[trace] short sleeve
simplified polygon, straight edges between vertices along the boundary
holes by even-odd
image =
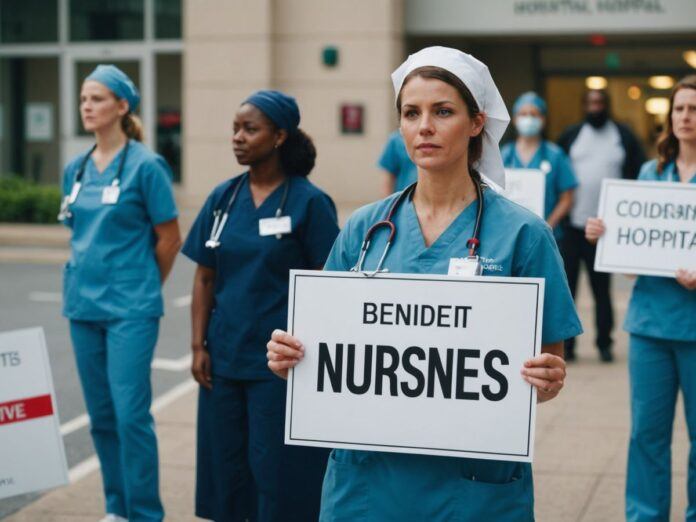
[[[213,214],[217,191],[214,191],[207,199],[192,225],[182,248],[181,253],[196,263],[211,269],[216,268],[216,257],[213,249],[205,247],[205,243],[209,237],[213,223]]]
[[[566,276],[556,242],[549,228],[539,229],[539,234],[527,234],[529,247],[524,249],[519,263],[515,264],[513,275],[520,277],[539,277],[545,279],[545,291],[543,311],[542,344],[550,344],[574,337],[582,333],[582,329],[568,285]]]
[[[641,166],[639,174],[637,179],[640,181],[656,181],[657,164],[657,160],[651,160],[646,162]]]
[[[172,174],[170,169],[165,160],[157,155],[156,159],[148,161],[144,164],[141,179],[141,187],[144,199],[144,203],[150,220],[153,225],[157,225],[172,220],[178,216],[172,184]]]
[[[579,185],[573,169],[570,159],[563,151],[559,151],[557,162],[558,175],[557,178],[557,189],[559,194],[575,188]]]
[[[348,221],[345,226],[340,232],[334,243],[324,266],[324,270],[329,271],[349,271],[354,265],[353,256],[354,251],[352,238],[354,235],[354,219],[352,216]]]
[[[394,134],[391,134],[386,144],[378,163],[379,167],[387,171],[395,176],[398,176],[400,172],[400,165],[397,148],[397,143]]]
[[[308,201],[306,220],[302,231],[301,238],[304,250],[311,267],[316,268],[323,267],[334,242],[339,232],[337,215],[335,206],[330,197],[325,194],[321,193],[313,197]]]

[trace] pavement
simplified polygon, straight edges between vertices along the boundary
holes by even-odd
[[[627,369],[627,335],[618,327],[615,332],[615,363],[600,364],[594,346],[593,309],[587,281],[583,279],[580,287],[578,309],[586,331],[578,340],[578,362],[569,366],[565,389],[558,398],[538,407],[534,466],[537,521],[543,522],[570,521],[586,522],[623,521],[626,452],[630,426]],[[161,493],[169,521],[194,521],[193,500],[195,481],[195,439],[196,389],[189,381],[180,385],[175,392],[154,406],[160,449]],[[3,520],[7,522],[75,522],[98,521],[103,515],[103,499],[99,470],[74,474],[78,479],[67,486],[47,493],[31,504]],[[678,409],[673,446],[673,485],[672,520],[683,520],[686,507],[686,471],[689,443],[680,402]],[[624,316],[630,292],[630,280],[615,276],[613,292],[618,326]],[[7,243],[3,243],[5,225],[0,228],[0,252],[5,252]]]

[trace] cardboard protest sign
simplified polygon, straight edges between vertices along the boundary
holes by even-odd
[[[521,461],[532,461],[537,393],[519,375],[524,361],[540,352],[544,279],[493,277],[458,278],[438,275],[382,274],[369,279],[362,274],[339,272],[291,271],[288,328],[305,345],[305,358],[289,375],[286,418],[286,444]]]
[[[672,182],[653,182],[618,180],[603,180],[599,206],[599,216],[605,222],[606,232],[598,243],[595,264],[596,271],[672,277],[678,268],[696,269],[696,185]]]
[[[0,333],[0,498],[8,497],[59,486],[68,483],[67,466],[57,413],[53,386],[43,331],[41,327]]]

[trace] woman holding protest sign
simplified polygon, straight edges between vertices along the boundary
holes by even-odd
[[[452,260],[466,259],[473,265],[458,268],[486,275],[545,277],[546,281],[541,355],[526,361],[520,376],[537,389],[539,402],[552,399],[561,391],[565,378],[562,341],[581,332],[552,231],[540,218],[486,187],[484,175],[499,184],[504,184],[504,169],[497,144],[509,121],[506,108],[486,66],[471,56],[454,49],[433,46],[410,56],[392,75],[401,129],[407,149],[418,168],[418,182],[404,191],[356,211],[337,240],[324,269],[345,272],[356,266],[372,269],[380,265],[395,273],[447,274]],[[525,463],[391,453],[333,450],[323,485],[321,520],[433,520],[533,520],[532,466]],[[268,366],[280,376],[287,377],[288,370],[302,361],[304,349],[299,339],[277,329],[268,344]],[[386,258],[383,248],[391,235],[385,226],[372,235],[370,252],[361,257],[361,244],[369,229],[387,215],[396,230]]]
[[[674,278],[647,276],[639,276],[634,287],[624,326],[630,335],[629,363],[632,425],[629,448],[626,490],[626,520],[669,520],[671,494],[671,439],[678,390],[682,390],[691,443],[689,463],[687,520],[696,520],[696,380],[696,259],[694,265],[677,270]],[[671,95],[669,115],[665,130],[658,142],[658,159],[644,163],[638,181],[696,183],[696,75],[690,75],[676,84]],[[589,218],[585,231],[587,239],[595,243],[606,231],[601,218]]]
[[[544,217],[553,230],[558,242],[562,235],[561,222],[569,213],[573,203],[573,191],[578,184],[569,158],[561,148],[545,139],[542,134],[544,128],[547,110],[547,104],[537,93],[530,91],[520,95],[515,102],[512,109],[517,137],[516,141],[502,146],[501,153],[506,168],[523,169],[539,169],[545,176],[545,194]]]
[[[274,521],[303,522],[318,517],[320,487],[328,452],[318,448],[284,447],[285,384],[268,370],[263,345],[273,329],[287,324],[288,281],[290,268],[321,269],[338,232],[336,209],[331,198],[307,180],[315,162],[316,152],[311,139],[299,128],[300,114],[296,99],[278,91],[264,90],[253,93],[241,104],[234,118],[232,143],[238,163],[248,167],[248,171],[222,183],[213,190],[194,223],[181,252],[197,263],[192,299],[192,375],[201,386],[199,399],[196,515],[219,521]]]

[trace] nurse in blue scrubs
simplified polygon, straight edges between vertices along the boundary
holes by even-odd
[[[684,520],[696,521],[696,257],[692,265],[678,270],[674,278],[639,276],[636,280],[624,325],[630,336],[629,364],[632,426],[629,446],[626,488],[626,519],[632,522],[670,520],[671,482],[671,440],[678,391],[682,391],[686,418],[691,446],[688,465],[688,505]],[[658,142],[658,159],[645,163],[639,173],[639,181],[696,183],[696,75],[690,75],[676,84],[671,96],[670,111],[665,130]],[[595,243],[605,231],[602,219],[590,217],[586,226],[586,238]]]
[[[103,521],[161,521],[164,515],[159,496],[157,442],[150,410],[151,398],[150,366],[158,336],[159,321],[163,313],[161,287],[171,269],[181,243],[170,170],[163,158],[143,146],[140,122],[133,112],[139,104],[139,93],[130,78],[113,65],[99,65],[83,82],[80,97],[80,114],[85,130],[94,134],[96,143],[90,150],[79,155],[68,164],[63,175],[63,203],[59,217],[71,230],[71,257],[64,271],[64,315],[70,319],[70,330],[91,427],[91,433],[101,466],[107,514]]]
[[[546,175],[544,218],[553,230],[556,241],[560,240],[562,233],[561,222],[570,211],[573,201],[573,191],[578,184],[569,159],[561,148],[542,137],[547,110],[546,102],[537,94],[530,91],[520,95],[513,106],[513,120],[517,135],[517,140],[502,147],[501,152],[505,167],[517,169],[539,169]]]
[[[504,184],[504,171],[497,143],[510,118],[486,66],[469,55],[453,49],[432,46],[410,56],[392,75],[402,131],[407,149],[419,169],[416,189],[397,207],[393,219],[397,231],[384,265],[392,273],[448,274],[449,259],[467,257],[479,205],[483,205],[479,250],[483,262],[483,275],[544,277],[546,281],[541,354],[525,362],[520,377],[537,388],[540,403],[555,398],[564,385],[563,340],[582,332],[569,291],[558,250],[550,228],[542,219],[486,187],[483,174],[497,184]],[[527,463],[346,450],[332,450],[323,486],[321,521],[327,521],[508,521],[528,521],[534,519],[532,469]],[[325,270],[347,271],[356,265],[367,229],[384,218],[398,194],[357,210],[340,234],[325,266]],[[298,339],[278,329],[267,344],[270,369],[285,377],[289,368],[301,363],[304,349]],[[375,234],[364,265],[366,271],[375,269],[389,234],[383,229]],[[482,201],[475,185],[483,182]]]
[[[285,382],[271,373],[266,364],[265,345],[273,330],[287,325],[289,269],[322,269],[338,231],[336,211],[332,199],[306,179],[314,165],[316,153],[310,138],[298,128],[300,115],[295,99],[277,91],[259,91],[248,97],[235,114],[232,143],[237,161],[249,170],[217,186],[204,204],[184,244],[183,253],[197,264],[192,299],[192,373],[201,386],[198,425],[198,466],[196,515],[218,521],[310,521],[318,518],[321,483],[328,455],[326,450],[284,446]]]
[[[377,164],[384,172],[385,177],[383,187],[384,197],[396,192],[400,192],[417,180],[417,168],[409,156],[405,146],[403,138],[398,129],[390,134]]]

